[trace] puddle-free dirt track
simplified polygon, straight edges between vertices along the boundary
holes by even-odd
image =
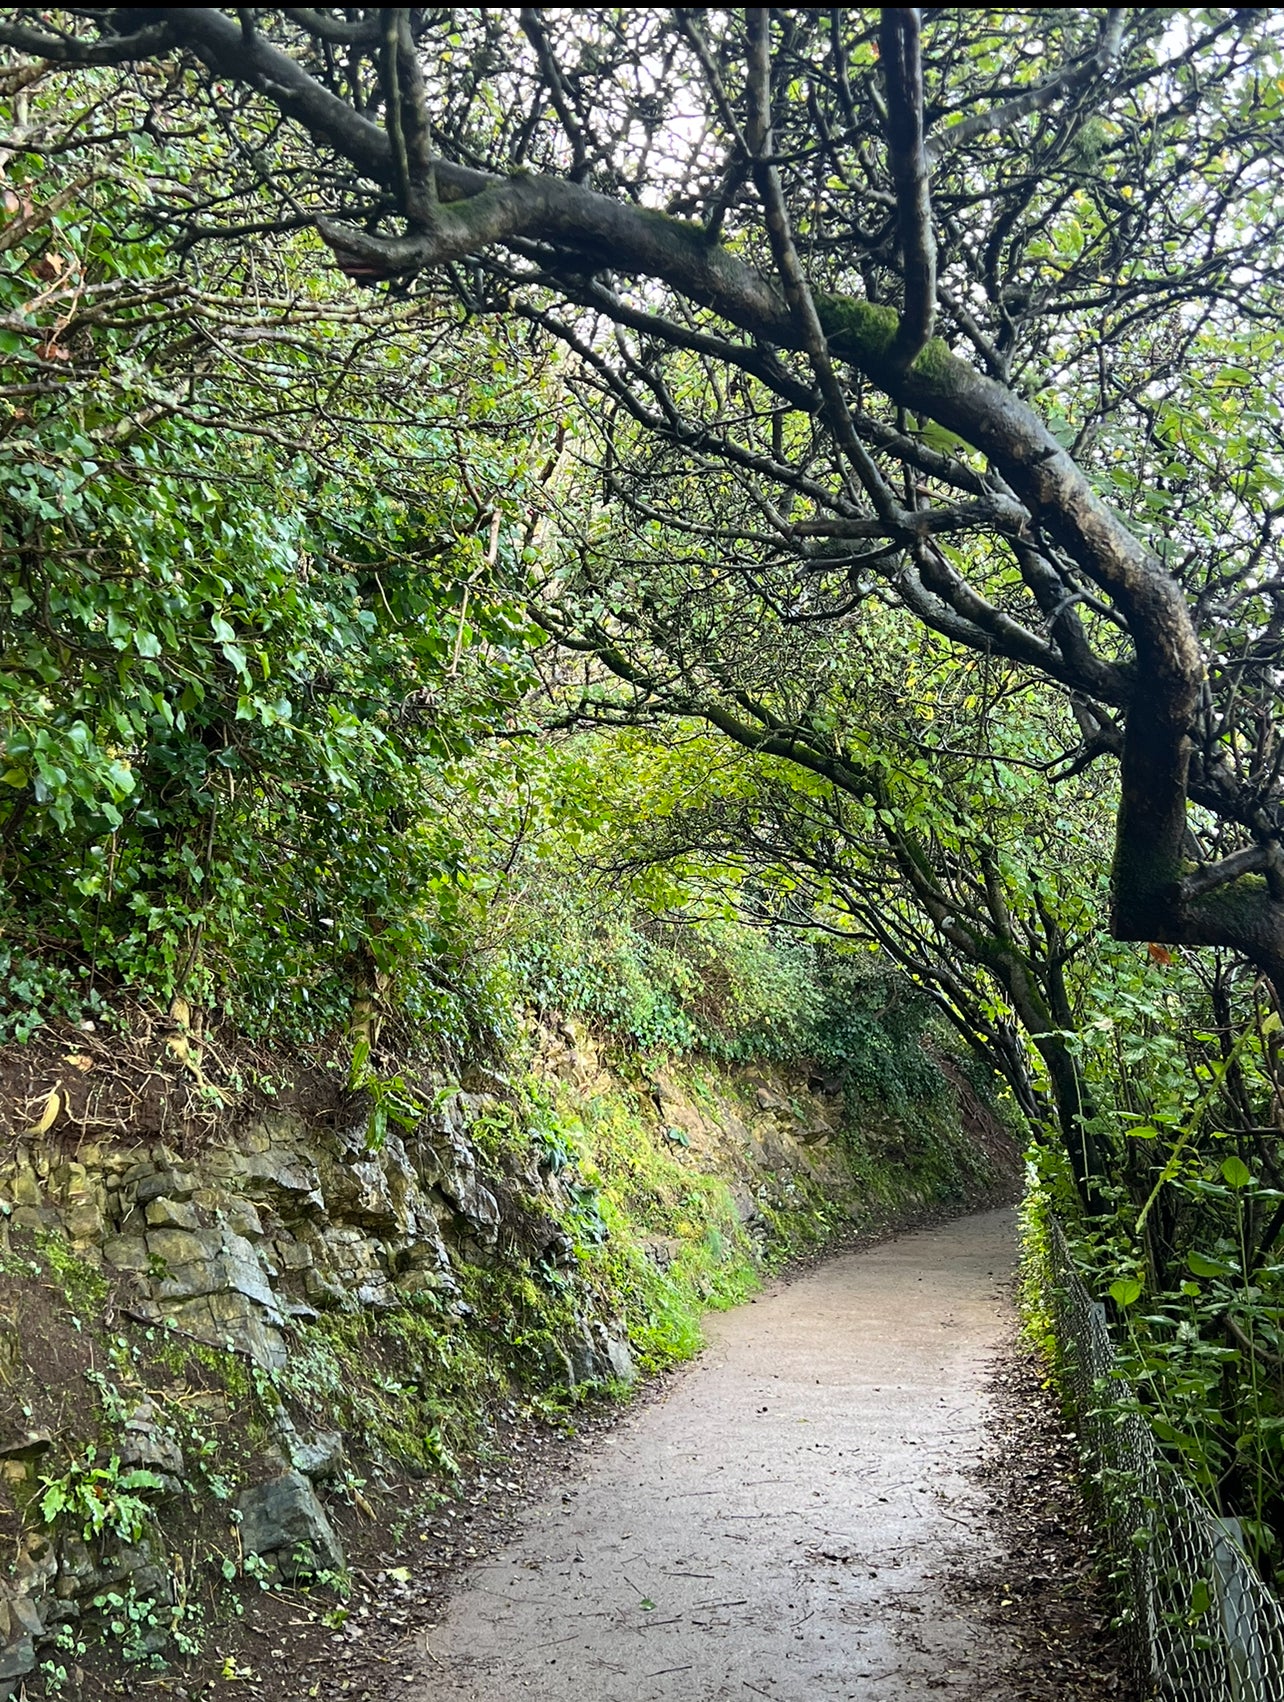
[[[708,1324],[709,1348],[689,1370],[606,1439],[580,1472],[532,1509],[518,1538],[469,1574],[438,1627],[417,1642],[420,1674],[407,1693],[420,1702],[745,1702],[755,1694],[780,1702],[1009,1697],[1000,1676],[1007,1652],[995,1633],[950,1596],[948,1571],[987,1558],[989,1541],[984,1493],[966,1476],[985,1442],[986,1375],[1009,1320],[1014,1216],[1007,1210],[974,1216],[840,1257]]]

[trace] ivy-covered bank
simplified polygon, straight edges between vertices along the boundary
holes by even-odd
[[[371,1147],[368,1097],[298,1098],[290,1110],[261,1097],[241,1121],[185,1155],[160,1141],[99,1143],[30,1133],[15,1142],[0,1174],[5,1283],[0,1308],[0,1447],[6,1551],[15,1561],[0,1590],[0,1693],[132,1694],[140,1673],[178,1668],[230,1682],[251,1669],[256,1617],[291,1603],[292,1623],[344,1637],[346,1591],[376,1563],[409,1580],[431,1510],[447,1504],[461,1472],[498,1470],[515,1427],[540,1418],[573,1426],[590,1399],[622,1394],[636,1376],[689,1356],[699,1345],[701,1311],[745,1298],[768,1268],[826,1239],[1012,1191],[1011,1152],[1002,1129],[952,1062],[927,1059],[895,1118],[837,1081],[791,1066],[608,1054],[585,1028],[564,1020],[538,1030],[521,1075],[413,1086],[425,1115]]]

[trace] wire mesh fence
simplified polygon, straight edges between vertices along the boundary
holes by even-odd
[[[1052,1224],[1049,1277],[1063,1391],[1089,1467],[1090,1496],[1116,1562],[1124,1628],[1143,1688],[1166,1702],[1284,1702],[1284,1610],[1243,1553],[1239,1521],[1212,1515],[1158,1454],[1152,1431],[1128,1382],[1120,1375],[1102,1304],[1093,1299],[1075,1270],[1063,1232]]]

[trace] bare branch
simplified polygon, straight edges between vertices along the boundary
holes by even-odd
[[[936,311],[936,256],[923,129],[923,90],[920,41],[920,14],[917,8],[885,8],[882,12],[880,34],[881,54],[887,89],[887,135],[896,195],[903,264],[904,307],[888,359],[894,364],[908,366],[932,338]]]

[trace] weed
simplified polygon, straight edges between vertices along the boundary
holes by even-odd
[[[58,1279],[73,1311],[88,1314],[96,1312],[108,1294],[109,1286],[101,1271],[77,1254],[65,1236],[59,1232],[50,1230],[37,1230],[34,1237],[36,1248],[50,1270]]]
[[[127,1544],[137,1543],[150,1520],[152,1512],[140,1492],[165,1488],[164,1480],[154,1472],[138,1468],[122,1471],[118,1455],[112,1455],[100,1466],[97,1447],[88,1443],[82,1458],[73,1460],[62,1476],[44,1475],[39,1479],[43,1489],[39,1502],[41,1516],[48,1525],[64,1519],[80,1524],[85,1542],[106,1532]]]
[[[163,1603],[152,1597],[139,1597],[131,1584],[125,1593],[114,1590],[106,1591],[92,1598],[92,1606],[103,1615],[104,1626],[110,1636],[118,1640],[122,1657],[128,1664],[162,1671],[169,1665],[164,1651],[170,1646],[183,1657],[200,1653],[202,1642],[197,1616],[193,1614],[183,1593],[172,1603]]]

